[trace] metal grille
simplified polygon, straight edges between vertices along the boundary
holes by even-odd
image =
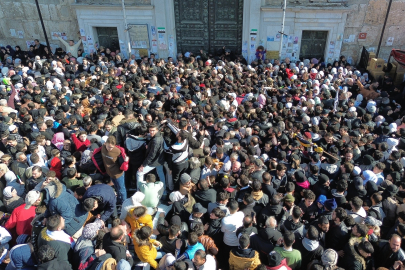
[[[238,53],[241,52],[243,15],[243,0],[174,0],[176,28],[176,36],[178,52],[184,52],[189,51],[194,53],[198,53],[200,49],[213,53],[224,46]]]
[[[99,44],[101,46],[105,46],[103,47],[108,48],[112,51],[119,49],[119,42],[117,28],[113,27],[97,27],[97,32]]]
[[[303,31],[302,33],[300,53],[300,58],[307,59],[315,58],[320,59],[318,58],[323,58],[325,54],[325,49],[328,32],[329,31]]]

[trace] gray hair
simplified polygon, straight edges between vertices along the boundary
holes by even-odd
[[[3,99],[1,99],[0,102],[0,106],[7,106],[7,100]]]
[[[270,228],[275,229],[277,226],[277,219],[276,221],[275,217],[271,216],[266,220],[265,224],[267,228]]]
[[[302,121],[304,124],[308,124],[310,121],[310,117],[306,115],[306,117],[305,115],[302,119]]]
[[[249,128],[246,128],[245,132],[247,137],[250,136],[252,136],[252,128],[248,127]]]
[[[191,157],[189,161],[190,170],[191,169],[195,169],[201,166],[201,164],[200,160],[196,157]]]
[[[236,153],[232,153],[230,156],[230,159],[236,159],[236,161],[239,157],[240,156]]]
[[[19,159],[21,155],[26,155],[22,152],[18,152],[17,154],[16,152],[16,158]]]
[[[90,186],[92,183],[92,178],[89,176],[87,176],[83,178],[83,185],[86,187]]]

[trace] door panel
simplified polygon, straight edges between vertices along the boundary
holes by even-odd
[[[328,31],[303,31],[302,33],[300,53],[300,58],[303,59],[319,58],[323,58],[325,54],[326,43],[327,39]]]
[[[119,44],[118,33],[117,28],[113,27],[97,27],[97,32],[99,44],[101,46],[105,46],[103,47],[108,48],[112,51],[119,49]]]
[[[213,53],[224,46],[237,52],[241,52],[243,13],[243,0],[174,0],[176,28],[177,51],[184,53],[189,51],[195,54],[201,49]]]

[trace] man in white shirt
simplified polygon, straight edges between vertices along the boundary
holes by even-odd
[[[224,242],[223,252],[219,258],[225,258],[223,262],[226,266],[230,265],[228,260],[230,252],[233,248],[238,247],[239,243],[238,237],[236,235],[236,231],[239,227],[243,226],[243,220],[244,216],[243,212],[239,212],[239,205],[237,201],[234,200],[228,203],[228,207],[231,214],[222,219],[221,226],[221,230],[224,234],[223,240]],[[229,267],[223,267],[226,269]]]
[[[76,59],[78,56],[78,49],[82,41],[81,38],[75,45],[74,40],[69,40],[69,43],[68,43],[59,36],[57,36],[58,40],[64,45],[65,45],[65,49],[67,53],[70,52],[72,56],[74,56]]]

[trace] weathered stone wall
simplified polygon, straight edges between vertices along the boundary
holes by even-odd
[[[341,54],[346,55],[351,55],[356,62],[360,56],[361,49],[364,45],[368,49],[373,49],[377,50],[378,45],[382,31],[389,0],[370,0],[365,3],[354,1],[349,1],[351,2],[349,6],[352,10],[348,15],[344,35],[344,39],[347,39],[351,34],[356,36],[354,43],[343,43]],[[405,49],[405,37],[404,33],[405,19],[404,15],[405,7],[405,0],[394,0],[392,4],[384,34],[381,45],[379,57],[387,60],[389,56],[390,52],[393,48],[400,49]],[[392,46],[386,46],[386,44],[388,37],[393,37],[395,38]],[[367,33],[367,38],[364,40],[359,40],[358,37],[359,33]]]
[[[25,41],[30,40],[38,39],[45,44],[45,39],[36,6],[34,0],[0,0],[0,44],[13,46],[18,45],[24,50],[28,49]],[[76,2],[73,0],[38,0],[50,44],[61,45],[59,41],[51,39],[51,32],[65,32],[68,39],[72,39],[77,40],[79,30],[75,10],[70,6]],[[23,38],[19,38],[18,35],[12,38],[10,29],[15,29],[16,33],[23,30]]]

